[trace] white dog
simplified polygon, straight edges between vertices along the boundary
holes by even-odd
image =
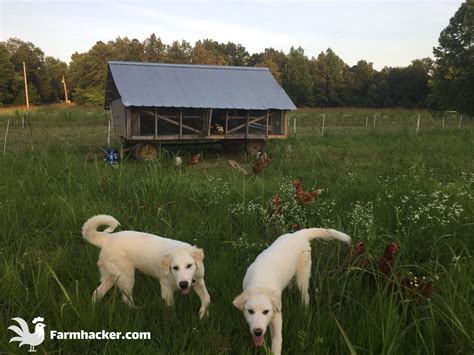
[[[269,324],[272,341],[271,351],[276,355],[281,354],[282,342],[282,335],[281,294],[293,278],[296,278],[296,283],[301,293],[302,301],[305,305],[309,305],[309,294],[308,289],[311,270],[311,249],[309,241],[317,238],[326,239],[336,239],[350,244],[351,238],[344,233],[331,229],[310,228],[301,230],[291,234],[282,235],[269,247],[261,253],[247,270],[243,283],[243,292],[234,299],[233,303],[235,307],[242,311],[249,325],[254,344],[261,347],[264,342],[264,335]]]
[[[173,293],[181,289],[182,294],[188,294],[192,286],[202,302],[199,314],[202,319],[207,313],[207,308],[210,302],[210,297],[206,288],[204,280],[203,250],[184,242],[161,237],[150,234],[133,231],[123,231],[111,234],[120,223],[110,215],[98,215],[89,219],[82,228],[83,237],[89,242],[101,248],[98,264],[101,275],[101,285],[93,292],[93,300],[101,299],[111,287],[116,284],[121,291],[123,299],[128,305],[133,306],[133,299],[132,295],[135,279],[135,269],[159,279],[161,288],[161,295],[167,305],[171,307],[174,303]],[[106,224],[108,228],[101,232],[96,228]]]

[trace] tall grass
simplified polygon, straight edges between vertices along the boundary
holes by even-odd
[[[88,147],[82,146],[24,154],[8,154],[0,160],[0,352],[19,353],[17,343],[7,343],[13,333],[6,329],[16,316],[31,320],[36,316],[45,316],[46,330],[75,331],[82,330],[151,331],[152,341],[44,341],[38,351],[50,353],[260,354],[264,350],[254,348],[244,319],[232,305],[232,300],[241,290],[242,278],[249,263],[289,225],[268,222],[266,215],[271,197],[278,191],[284,195],[293,178],[302,178],[304,189],[325,188],[324,194],[312,206],[288,209],[287,222],[299,218],[303,227],[325,226],[343,230],[354,238],[364,240],[373,259],[378,258],[389,241],[396,241],[401,248],[396,267],[397,272],[411,272],[435,279],[435,293],[432,299],[416,304],[388,296],[379,287],[367,283],[368,270],[348,268],[347,249],[339,243],[314,242],[310,308],[306,310],[300,303],[298,291],[290,288],[283,294],[283,351],[288,354],[336,354],[354,351],[360,354],[463,354],[473,352],[474,316],[472,304],[473,268],[474,163],[472,159],[474,130],[435,130],[415,135],[411,132],[374,130],[360,132],[330,131],[324,136],[307,133],[269,143],[268,150],[273,163],[260,177],[243,176],[227,166],[227,154],[217,150],[203,150],[204,161],[196,167],[175,167],[169,155],[163,154],[158,161],[147,164],[125,161],[115,168],[102,162],[85,162]],[[86,219],[97,213],[111,214],[121,222],[123,229],[141,230],[194,243],[205,249],[206,280],[212,300],[209,319],[198,320],[199,299],[194,294],[184,297],[176,294],[176,307],[168,309],[161,300],[157,280],[138,274],[134,295],[139,309],[129,309],[122,301],[117,291],[110,292],[100,304],[92,306],[89,298],[98,284],[97,258],[99,250],[81,239],[80,228]],[[238,154],[231,156],[248,169],[251,158]]]

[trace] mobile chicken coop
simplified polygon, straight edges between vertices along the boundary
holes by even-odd
[[[226,146],[245,145],[248,152],[264,149],[266,139],[287,138],[288,128],[288,112],[296,108],[292,101],[274,78],[268,68],[171,64],[126,62],[110,61],[108,67],[105,101],[105,109],[111,109],[113,125],[115,134],[121,137],[124,148],[133,150],[137,158],[143,160],[155,157],[160,145],[167,142],[219,142]]]

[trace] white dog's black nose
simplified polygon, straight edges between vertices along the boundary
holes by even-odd
[[[261,328],[257,328],[253,330],[253,334],[256,336],[258,336],[258,337],[263,335],[263,330]]]
[[[182,289],[187,289],[189,285],[190,284],[186,281],[183,281],[179,282],[179,287]]]

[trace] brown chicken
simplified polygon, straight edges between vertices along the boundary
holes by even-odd
[[[434,290],[434,286],[433,281],[424,277],[420,278],[410,273],[409,276],[403,277],[399,279],[400,286],[405,299],[409,299],[416,302],[416,303],[420,303],[423,299],[427,299],[432,297]]]
[[[356,242],[355,247],[353,251],[353,256],[355,257],[361,255],[366,252],[366,247],[364,242],[360,240]]]
[[[369,264],[369,260],[365,244],[363,241],[359,240],[360,241],[357,241],[351,255],[350,264],[354,266],[361,267],[359,268],[365,269],[367,268]]]
[[[407,276],[403,276],[399,273],[393,271],[396,256],[399,250],[398,244],[392,242],[386,248],[383,255],[379,260],[377,264],[377,269],[382,277],[381,280],[385,288],[388,293],[396,293],[400,288],[401,296],[404,300],[414,301],[419,304],[422,300],[432,297],[434,286],[432,281],[424,277],[419,278],[411,273]]]
[[[300,224],[296,223],[295,223],[293,224],[292,224],[291,228],[291,232],[295,232],[301,229],[301,228]]]
[[[258,175],[262,172],[264,168],[268,167],[271,164],[272,160],[267,156],[269,155],[265,152],[259,152],[258,151],[256,160],[254,162],[252,170],[253,170],[254,175]]]
[[[352,250],[350,258],[350,265],[359,267],[366,270],[371,271],[364,274],[364,278],[368,285],[374,286],[378,284],[382,287],[386,295],[395,295],[399,301],[409,301],[417,304],[432,296],[434,289],[433,281],[424,277],[420,278],[408,272],[408,276],[404,276],[398,272],[394,272],[396,257],[399,251],[399,246],[394,242],[390,243],[385,249],[383,254],[377,262],[372,261],[367,254],[366,247],[363,241],[358,241]]]
[[[193,154],[191,157],[190,161],[190,165],[197,165],[199,163],[201,156],[201,154],[197,153],[199,154]]]
[[[304,205],[308,204],[312,202],[317,198],[319,197],[322,192],[322,189],[318,189],[314,191],[310,192],[307,192],[303,191],[301,180],[297,179],[296,178],[293,182],[296,192],[296,200],[302,204]]]
[[[272,206],[271,207],[272,209],[271,214],[281,215],[282,214],[282,210],[281,199],[278,193],[272,197],[271,202]]]
[[[397,244],[393,242],[386,247],[386,248],[382,256],[378,261],[377,265],[377,269],[381,274],[381,275],[385,277],[389,277],[394,267],[395,262],[395,258],[399,250],[399,248]]]

